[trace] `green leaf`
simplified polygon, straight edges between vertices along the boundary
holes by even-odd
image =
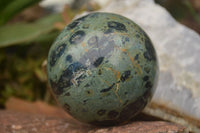
[[[3,25],[4,24],[17,13],[21,11],[27,7],[39,2],[40,1],[42,0],[1,0],[0,3],[0,25]]]
[[[13,1],[5,0],[1,0],[0,3],[0,7],[1,11],[0,11],[1,13],[3,9],[4,10],[7,6],[8,5],[10,5],[8,4],[12,2]]]
[[[55,14],[48,16],[33,23],[27,24],[21,23],[19,24],[7,25],[0,27],[0,48],[3,47],[14,45],[22,43],[28,43],[37,40],[43,36],[45,36],[49,33],[55,30],[54,23],[62,21],[61,15],[59,14]]]

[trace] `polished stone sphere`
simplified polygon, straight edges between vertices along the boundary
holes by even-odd
[[[49,83],[52,89],[53,94],[60,105],[71,115],[80,121],[96,125],[114,125],[124,123],[132,118],[144,108],[151,98],[156,86],[158,74],[158,63],[155,50],[151,41],[145,32],[136,24],[132,21],[122,16],[109,13],[92,13],[75,20],[65,27],[53,44],[50,49],[48,57],[47,70]]]

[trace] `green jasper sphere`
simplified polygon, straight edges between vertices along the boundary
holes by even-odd
[[[131,119],[144,108],[151,98],[156,86],[158,71],[158,63],[156,53],[151,41],[145,32],[136,24],[132,21],[122,16],[109,13],[92,13],[75,20],[64,28],[51,47],[49,52],[47,65],[48,79],[54,96],[61,106],[71,115],[75,118],[83,122],[98,125],[113,125],[123,123]]]

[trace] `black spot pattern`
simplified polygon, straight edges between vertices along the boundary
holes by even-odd
[[[138,60],[139,58],[139,54],[136,54],[135,58],[134,56],[134,60]]]
[[[114,29],[121,32],[127,32],[126,26],[123,24],[118,22],[112,21],[110,21],[107,23],[111,33],[112,28],[113,29]]]
[[[113,88],[115,84],[114,82],[112,85],[107,88],[101,90],[100,92],[102,93],[103,92],[107,92]]]
[[[96,68],[97,67],[103,62],[104,58],[105,57],[100,57],[96,60],[95,61],[93,64]]]
[[[107,34],[115,32],[113,31],[115,30],[108,28],[110,29],[108,29],[103,33]]]
[[[58,82],[53,82],[51,79],[50,82],[51,86],[53,90],[56,95],[59,95],[63,93],[63,89],[71,86],[72,85],[74,84],[71,81],[71,80],[73,77],[73,73],[77,72],[81,70],[86,70],[86,69],[83,65],[78,62],[74,62],[76,63],[71,64],[67,69],[62,72],[62,74],[59,79]],[[78,81],[79,85],[81,81],[79,79]]]
[[[143,79],[143,81],[145,81],[149,80],[149,76],[144,76]]]
[[[91,85],[87,84],[83,87],[89,87]]]
[[[87,90],[86,92],[87,94],[91,94],[93,92],[91,90]]]
[[[102,70],[100,68],[98,71],[98,75],[101,75],[102,74]]]
[[[81,21],[75,21],[71,23],[68,25],[68,30],[70,30],[76,27],[80,22]]]
[[[66,96],[70,96],[71,95],[68,91],[65,95]]]
[[[128,36],[127,38],[126,36],[125,41],[128,42],[130,41]]]
[[[129,38],[130,37],[126,37],[122,36],[122,44],[126,44],[125,43],[130,41]]]
[[[123,73],[122,74],[120,78],[121,81],[123,82],[128,79],[131,74],[131,71],[129,70],[127,71],[126,71]]]
[[[69,113],[70,115],[71,113],[70,112],[71,108],[69,104],[65,103],[63,107],[65,111]]]
[[[85,19],[90,15],[86,15],[86,16],[81,17],[77,19],[68,25],[67,28],[69,30],[73,29],[78,26],[81,22],[85,21]],[[88,26],[84,26],[84,28],[88,28]]]
[[[66,47],[66,44],[62,43],[64,44],[62,44],[55,49],[57,50],[54,50],[50,56],[50,66],[53,67],[58,59],[58,57],[59,59],[64,52]]]
[[[146,105],[150,98],[152,97],[151,91],[150,89],[146,91],[143,95],[138,97],[136,101],[133,102],[128,104],[128,101],[124,103],[127,103],[123,105],[126,107],[123,108],[121,112],[118,112],[114,110],[110,111],[108,114],[110,120],[106,120],[98,121],[98,120],[90,122],[91,124],[95,125],[108,126],[115,125],[125,122],[129,120],[139,113]]]
[[[87,43],[89,43],[88,45],[90,46],[90,50],[83,55],[80,59],[79,61],[83,64],[87,65],[89,69],[90,68],[94,68],[95,66],[94,64],[97,64],[96,67],[97,65],[98,67],[98,62],[102,60],[104,58],[102,57],[109,58],[111,55],[112,51],[113,51],[115,46],[116,46],[115,42],[108,36],[101,36],[103,37],[99,38],[94,37],[89,39],[94,40]],[[87,63],[89,60],[90,64],[88,65]],[[105,62],[106,63],[107,59]],[[96,41],[97,40],[99,41]]]
[[[141,37],[140,34],[136,33],[138,34],[135,34],[136,38],[140,39],[139,38]]]
[[[52,90],[54,93],[54,94],[59,95],[63,93],[63,88],[59,88],[61,87],[57,86],[57,83],[50,79],[50,83]]]
[[[73,60],[71,55],[67,55],[66,60],[67,61],[71,63],[72,63]]]
[[[70,111],[70,107],[66,102],[64,105],[64,108]]]
[[[76,44],[80,43],[84,40],[85,36],[85,32],[81,30],[80,30],[76,32],[70,37],[69,41],[71,45],[72,44]]]
[[[83,99],[83,104],[86,104],[88,100],[88,99],[84,100]]]
[[[149,61],[154,60],[155,62],[156,58],[156,55],[153,45],[150,40],[146,33],[144,31],[143,33],[145,37],[145,46],[146,50],[143,54],[144,57]]]
[[[147,89],[151,89],[153,86],[151,82],[149,80],[145,85],[145,86]]]

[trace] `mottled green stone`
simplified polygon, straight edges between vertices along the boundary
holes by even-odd
[[[144,108],[151,98],[156,86],[158,71],[158,64],[155,50],[150,39],[144,31],[136,24],[132,21],[122,16],[109,13],[92,13],[75,20],[67,26],[64,29],[54,42],[49,51],[47,69],[48,75],[48,79],[54,95],[57,100],[65,110],[75,118],[83,122],[99,125],[113,125],[123,123],[132,118]]]

